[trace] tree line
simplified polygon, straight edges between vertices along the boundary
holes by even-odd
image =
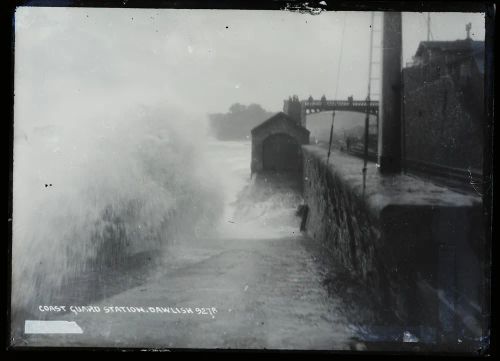
[[[208,114],[210,125],[213,133],[216,138],[220,140],[241,140],[250,138],[251,129],[260,124],[275,114],[275,113],[266,111],[258,104],[253,103],[247,106],[239,103],[235,103],[229,107],[228,113],[216,113]]]

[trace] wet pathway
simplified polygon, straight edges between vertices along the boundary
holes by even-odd
[[[56,318],[76,322],[84,333],[78,334],[31,335],[26,341],[29,345],[74,346],[110,346],[152,348],[245,348],[292,349],[348,349],[352,333],[342,315],[340,301],[328,295],[313,255],[306,250],[309,239],[299,235],[295,237],[256,240],[232,239],[207,240],[201,245],[185,246],[176,250],[172,256],[177,262],[149,279],[146,283],[96,303],[101,312],[70,313]],[[146,312],[104,312],[108,306],[121,307],[142,307]],[[206,314],[198,314],[196,308],[207,308]],[[190,308],[194,313],[182,313]],[[165,309],[170,308],[169,314]]]

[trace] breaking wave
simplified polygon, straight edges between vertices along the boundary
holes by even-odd
[[[172,109],[140,107],[122,117],[69,120],[60,120],[37,126],[15,123],[13,191],[12,300],[13,308],[50,302],[63,286],[82,273],[115,267],[126,262],[129,257],[143,252],[160,255],[168,251],[168,246],[176,240],[205,238],[212,231],[224,205],[217,177],[207,164],[204,148],[205,130],[203,122]]]

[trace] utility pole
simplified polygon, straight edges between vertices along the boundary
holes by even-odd
[[[430,16],[430,12],[428,12],[427,15],[427,41],[430,41],[430,23],[431,19]]]
[[[370,116],[371,84],[372,76],[373,54],[373,41],[374,29],[375,23],[374,21],[375,17],[373,11],[371,14],[371,25],[370,40],[369,59],[368,82],[367,94],[366,103],[365,124],[364,135],[364,160],[362,172],[363,174],[363,196],[365,191],[366,185],[366,178],[368,158],[369,140],[369,124]]]
[[[380,116],[378,138],[378,161],[381,173],[396,173],[401,171],[402,139],[401,127],[402,75],[401,71],[402,57],[402,16],[401,12],[383,12],[383,19],[382,50],[382,70],[381,83],[382,87],[380,103]]]

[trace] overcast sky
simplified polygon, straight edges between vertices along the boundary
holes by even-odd
[[[226,111],[232,103],[258,103],[270,111],[281,111],[284,98],[296,93],[300,98],[325,96],[334,98],[343,28],[344,34],[337,98],[345,98],[352,94],[356,98],[366,98],[367,83],[370,12],[324,12],[318,16],[283,11],[176,10],[65,8],[17,8],[15,23],[15,120],[42,122],[56,116],[69,116],[73,114],[105,114],[132,104],[162,102],[201,113]],[[465,38],[465,23],[472,22],[472,39],[484,40],[484,14],[446,13],[431,13],[432,37],[436,40],[453,40]],[[403,13],[404,62],[410,61],[420,41],[426,38],[426,13]]]

